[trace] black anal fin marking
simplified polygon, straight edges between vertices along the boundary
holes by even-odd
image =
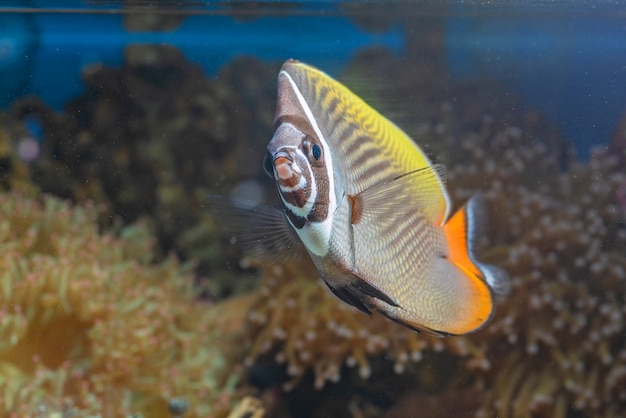
[[[371,312],[367,305],[361,299],[360,295],[355,294],[351,286],[334,287],[325,281],[325,282],[328,287],[338,298],[352,306],[369,315],[371,315]]]
[[[368,314],[371,314],[370,309],[364,301],[366,297],[376,298],[394,307],[399,307],[399,304],[388,295],[358,276],[352,273],[354,278],[352,282],[343,286],[333,287],[325,280],[326,283],[332,292],[338,297],[347,303]]]
[[[386,303],[394,307],[399,307],[398,303],[388,295],[364,279],[352,272],[355,279],[354,282],[349,285],[355,292],[375,298],[381,300]]]
[[[389,319],[396,323],[412,330],[417,333],[421,333],[423,332],[429,335],[440,337],[450,336],[455,334],[451,334],[444,332],[435,330],[425,327],[419,327],[415,325],[392,316],[381,310],[379,312]]]

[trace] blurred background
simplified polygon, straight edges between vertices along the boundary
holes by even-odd
[[[320,2],[0,0],[0,394],[0,415],[54,417],[410,417],[620,417],[626,408],[626,117],[626,17],[620,1],[324,1]],[[271,204],[277,202],[273,181],[263,173],[262,160],[273,130],[277,74],[282,63],[290,57],[314,65],[340,81],[407,132],[433,160],[448,167],[448,186],[456,208],[479,190],[486,197],[490,218],[480,258],[503,268],[511,275],[512,293],[499,300],[494,320],[484,329],[467,336],[440,338],[411,332],[378,316],[369,317],[336,300],[323,286],[307,261],[263,263],[239,252],[221,214],[209,210],[207,196],[215,194]]]

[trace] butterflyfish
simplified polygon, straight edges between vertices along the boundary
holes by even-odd
[[[254,242],[264,239],[275,239],[273,251],[296,251],[303,247],[311,258],[319,276],[336,296],[368,314],[374,311],[410,328],[444,334],[464,334],[481,328],[493,315],[495,294],[505,292],[508,276],[499,268],[482,263],[475,257],[477,239],[484,233],[486,210],[484,198],[476,194],[459,210],[450,217],[451,201],[444,184],[445,168],[431,162],[420,148],[400,129],[340,83],[316,68],[294,60],[287,60],[279,72],[274,134],[268,145],[264,163],[265,170],[275,181],[282,205],[280,210],[257,209],[267,227],[258,229]]]

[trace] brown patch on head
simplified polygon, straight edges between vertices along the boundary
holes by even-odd
[[[281,194],[286,201],[292,205],[299,208],[304,208],[306,205],[310,197],[310,188],[308,185],[303,188],[296,191],[288,192],[280,190]]]
[[[308,221],[319,222],[326,220],[329,215],[329,187],[328,174],[325,168],[311,165],[311,168],[315,177],[316,191],[316,199],[311,211],[307,217]]]

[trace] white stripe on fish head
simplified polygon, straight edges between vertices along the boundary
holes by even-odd
[[[336,209],[337,205],[337,198],[335,189],[334,172],[334,168],[332,154],[330,147],[319,127],[311,109],[294,80],[287,72],[283,70],[279,73],[279,77],[285,77],[291,86],[291,90],[295,95],[307,121],[311,126],[317,138],[321,144],[325,163],[328,181],[328,212],[329,218]]]
[[[272,140],[268,146],[268,152],[276,159],[276,153],[280,147],[288,144],[292,147],[293,161],[298,161],[299,168],[310,183],[302,184],[300,179],[292,184],[279,185],[279,191],[290,222],[309,251],[315,255],[322,256],[327,255],[333,223],[333,216],[338,204],[337,193],[335,189],[334,168],[331,149],[322,132],[310,107],[295,81],[285,70],[279,73],[279,100],[277,108],[276,131]],[[310,189],[310,195],[306,200],[306,204],[302,204],[302,193],[297,201],[290,188],[303,187],[296,192],[301,194],[305,189]],[[274,166],[274,176],[277,180],[277,168]],[[289,176],[289,171],[285,171],[284,175]],[[304,164],[308,168],[305,175]],[[286,163],[283,159],[279,163]]]

